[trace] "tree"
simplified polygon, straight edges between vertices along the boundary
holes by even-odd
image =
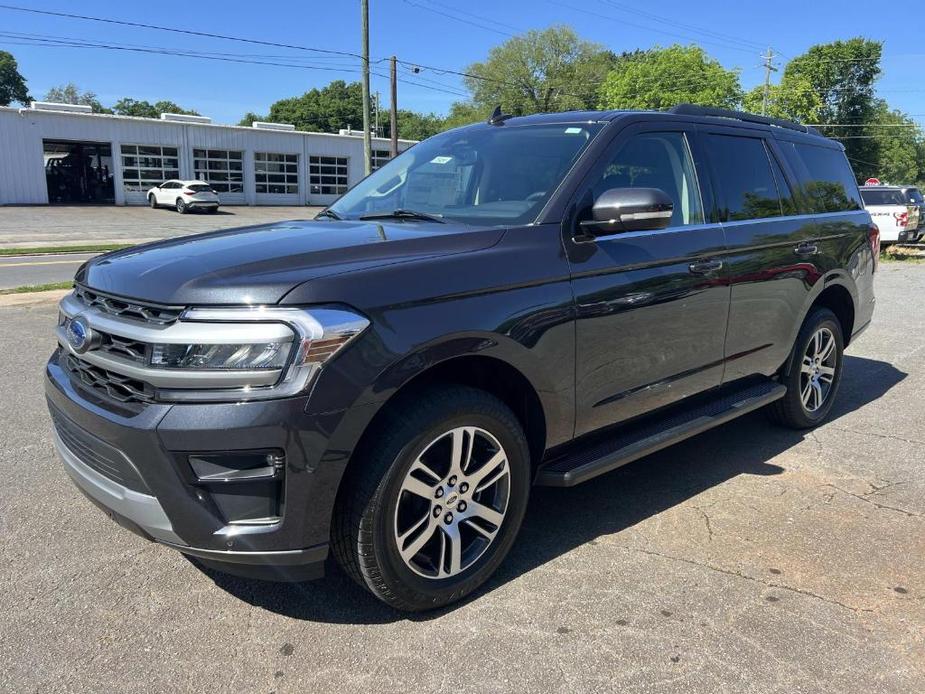
[[[245,126],[250,127],[255,121],[262,122],[267,122],[268,116],[263,115],[259,115],[253,112],[247,112],[238,123],[239,126]]]
[[[717,61],[709,57],[700,47],[673,45],[666,48],[657,48],[629,55],[618,61],[616,67],[607,76],[599,91],[599,104],[600,108],[663,109],[682,103],[728,108],[734,108],[739,104],[742,94],[737,73],[726,69]]]
[[[878,115],[878,102],[874,94],[874,84],[880,73],[882,43],[861,38],[815,45],[803,54],[791,60],[785,68],[781,84],[788,99],[795,95],[794,85],[803,85],[819,100],[818,107],[810,113],[794,114],[803,116],[806,122],[826,124],[863,124],[873,122]],[[862,179],[873,172],[870,162],[876,162],[878,144],[874,139],[863,138],[842,141],[856,171]],[[823,134],[830,136],[844,136],[845,127],[822,128]],[[868,135],[868,132],[852,132],[852,135]],[[862,128],[851,128],[858,131]]]
[[[184,109],[172,101],[166,100],[157,101],[153,104],[144,100],[138,101],[131,98],[123,98],[113,106],[112,111],[117,115],[152,118],[158,118],[161,113],[174,113],[190,115],[200,115],[197,111]]]
[[[342,128],[362,129],[362,97],[361,84],[357,82],[348,84],[342,80],[335,80],[322,89],[313,89],[301,96],[280,100],[271,105],[267,121],[293,124],[300,130],[335,133]]]
[[[13,55],[5,51],[0,51],[0,106],[7,106],[14,101],[24,105],[28,104],[31,100],[23,77],[19,72],[17,63]]]
[[[423,114],[408,110],[399,109],[397,114],[398,136],[403,139],[422,140],[432,136],[445,129],[444,119],[434,113]],[[390,124],[388,120],[388,113],[386,113],[385,137],[391,137]]]
[[[450,108],[450,112],[442,124],[444,130],[458,127],[478,122],[483,122],[487,120],[491,114],[494,107],[489,108],[478,106],[470,102],[454,102]]]
[[[873,126],[865,130],[870,132],[877,149],[876,167],[865,168],[862,162],[852,162],[855,170],[864,173],[863,180],[872,175],[890,183],[903,184],[913,183],[925,179],[925,171],[922,167],[922,153],[925,148],[925,138],[914,121],[898,110],[890,110],[886,102],[881,100],[877,104],[877,110]]]
[[[50,88],[43,99],[50,102],[72,104],[87,105],[92,107],[93,112],[102,113],[112,113],[111,109],[102,106],[94,92],[90,91],[81,92],[77,85],[72,82],[70,82],[65,85],[58,86]]]
[[[767,115],[775,117],[810,123],[819,123],[821,117],[822,99],[808,78],[803,75],[785,75],[779,84],[770,86]],[[743,108],[747,111],[762,115],[764,106],[764,85],[759,85],[744,95]]]
[[[570,27],[554,26],[542,31],[534,30],[513,38],[490,50],[487,61],[470,65],[466,71],[470,76],[463,78],[472,96],[471,104],[487,117],[496,105],[500,105],[505,112],[516,116],[540,112],[593,108],[596,101],[597,86],[614,64],[615,56],[596,44],[581,40]]]

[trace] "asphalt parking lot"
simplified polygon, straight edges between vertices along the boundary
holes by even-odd
[[[136,243],[232,227],[295,219],[310,219],[323,208],[300,206],[224,206],[216,214],[198,213],[179,214],[168,208],[153,209],[135,206],[124,207],[83,205],[79,206],[0,206],[0,248],[17,247],[60,246],[93,243]]]
[[[910,692],[925,691],[925,436],[922,393],[925,389],[925,264],[881,263],[875,323],[849,350],[842,387],[831,422],[804,435],[771,426],[759,411],[572,490],[536,489],[516,548],[486,589],[456,608],[412,617],[391,612],[335,571],[322,582],[282,585],[243,580],[200,569],[177,553],[142,540],[114,525],[76,491],[55,458],[42,394],[41,365],[52,348],[53,303],[0,307],[3,368],[0,372],[0,557],[0,691],[63,691],[422,692]]]

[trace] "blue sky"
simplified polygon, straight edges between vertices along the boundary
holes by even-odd
[[[761,81],[760,47],[770,45],[785,56],[796,56],[814,43],[861,35],[884,42],[883,75],[877,87],[889,102],[925,124],[925,43],[921,19],[906,11],[877,11],[871,3],[825,0],[779,0],[767,3],[670,0],[651,5],[625,0],[411,0],[370,0],[371,56],[374,61],[393,54],[411,63],[461,70],[512,34],[556,24],[570,24],[582,37],[618,51],[675,43],[699,43],[727,68],[740,68],[742,84],[748,89]],[[360,79],[357,59],[23,13],[0,9],[0,48],[14,53],[33,95],[43,95],[49,87],[70,81],[95,92],[106,105],[126,96],[146,100],[169,99],[213,117],[216,122],[236,122],[246,111],[266,112],[271,102],[338,79]],[[187,28],[310,47],[360,53],[359,0],[240,2],[229,0],[218,3],[160,0],[154,3],[127,3],[107,1],[9,0],[21,6]],[[458,77],[424,69],[415,76],[401,67],[400,107],[444,114],[463,88]],[[231,63],[147,53],[27,45],[8,34],[14,33],[223,54],[244,59],[305,65],[312,69]],[[387,62],[374,64],[373,90],[382,91],[383,106],[387,105]],[[652,15],[674,18],[672,23],[660,21]]]

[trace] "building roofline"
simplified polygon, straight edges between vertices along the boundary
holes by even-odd
[[[163,126],[180,126],[198,128],[221,128],[261,134],[292,135],[302,136],[306,135],[338,138],[354,140],[362,139],[362,134],[356,135],[344,135],[337,133],[330,133],[295,130],[290,131],[282,130],[255,128],[247,126],[212,123],[200,123],[177,121],[113,114],[91,113],[79,113],[46,109],[34,109],[27,107],[20,107],[0,106],[0,112],[7,112],[33,116],[54,116],[74,118],[108,119],[122,121],[138,122]],[[373,142],[390,143],[390,138],[373,137]],[[408,144],[415,144],[419,141],[399,138],[398,142]]]

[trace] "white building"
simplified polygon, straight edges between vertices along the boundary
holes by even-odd
[[[0,204],[69,204],[90,203],[124,205],[145,204],[145,190],[169,178],[206,180],[217,190],[224,205],[327,205],[364,177],[362,137],[349,131],[333,134],[302,132],[281,124],[257,124],[247,127],[212,124],[209,118],[163,114],[160,120],[88,113],[89,107],[36,103],[27,109],[0,107]],[[373,138],[373,168],[389,159],[389,140]],[[399,140],[399,152],[411,146],[414,141]]]

